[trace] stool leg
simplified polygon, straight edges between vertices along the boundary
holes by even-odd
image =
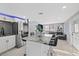
[[[50,46],[48,52],[48,56],[53,56],[53,54],[52,51],[53,53],[52,47],[53,46]]]
[[[55,54],[54,47],[52,46],[49,47],[48,55],[50,56],[54,56]]]
[[[23,55],[26,56],[26,54]]]
[[[24,56],[28,55],[26,53],[26,41],[23,42],[25,43],[23,43],[25,47],[24,48]]]

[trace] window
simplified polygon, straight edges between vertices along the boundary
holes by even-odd
[[[79,24],[75,24],[75,32],[79,32]]]
[[[45,25],[44,28],[45,31],[49,31],[49,25]]]

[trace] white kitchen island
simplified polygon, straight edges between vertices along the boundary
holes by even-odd
[[[27,41],[26,50],[26,55],[29,56],[47,56],[49,51],[49,47],[51,46],[43,44],[31,41]]]
[[[39,40],[38,37],[34,36],[30,37],[26,42],[26,55],[29,56],[46,56],[50,55],[50,51],[49,50],[51,46],[48,45],[49,39],[51,39],[52,36],[46,37],[44,36],[42,39],[42,41]],[[44,37],[45,37],[45,38],[44,39]],[[47,42],[47,40],[48,40],[48,41]],[[46,43],[47,43],[47,44],[46,45]]]

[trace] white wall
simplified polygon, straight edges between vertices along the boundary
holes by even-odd
[[[46,24],[42,25],[44,26],[44,30],[44,31],[53,32],[57,32],[57,28],[60,26],[62,26],[62,31],[64,31],[64,23],[54,23],[50,24]],[[45,27],[49,27],[47,28],[45,28]]]
[[[70,30],[71,26],[70,28],[71,24],[70,21],[68,21],[64,23],[64,32],[67,36],[67,42],[70,44],[72,44],[71,40],[71,36],[70,38],[71,34],[71,28]]]
[[[79,19],[79,12],[76,13],[69,19],[64,23],[64,31],[67,35],[67,40],[71,45],[72,43],[72,35],[74,31],[72,30],[74,30],[73,25],[74,27],[73,23],[74,25],[74,21]]]

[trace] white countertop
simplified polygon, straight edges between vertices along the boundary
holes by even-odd
[[[51,34],[44,34],[46,35],[42,35],[44,36],[40,38],[34,35],[35,36],[28,37],[24,37],[23,39],[36,42],[49,44],[50,40],[51,40],[52,36]]]

